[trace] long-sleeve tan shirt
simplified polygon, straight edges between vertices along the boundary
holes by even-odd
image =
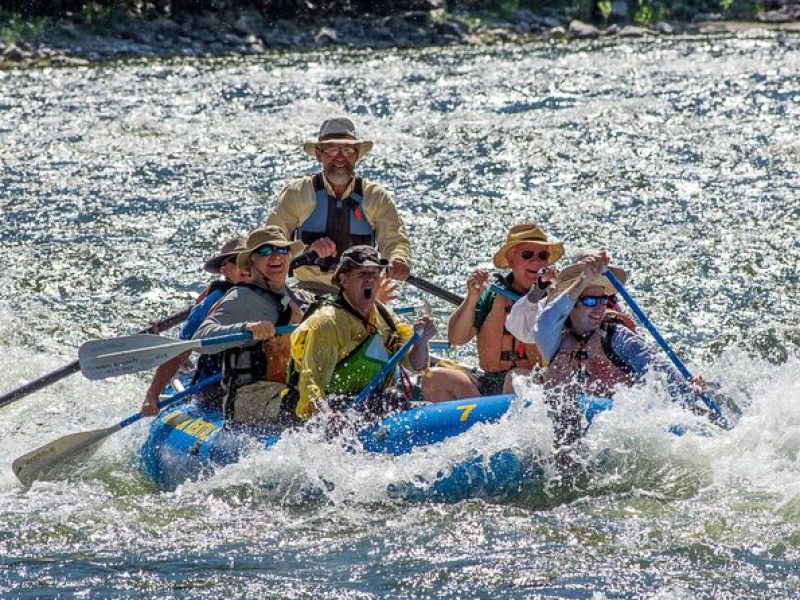
[[[364,197],[362,207],[364,216],[375,231],[378,250],[388,260],[398,259],[410,266],[410,243],[405,231],[405,226],[388,192],[380,184],[364,181],[363,186]],[[276,225],[282,228],[289,238],[310,217],[316,205],[316,201],[312,175],[292,180],[281,192],[277,204],[267,219],[266,225]],[[308,282],[331,288],[332,291],[336,289],[331,280],[332,272],[326,273],[321,272],[318,266],[305,266],[294,270],[294,276],[301,282]]]

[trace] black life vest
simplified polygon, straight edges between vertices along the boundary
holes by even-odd
[[[234,402],[237,389],[245,385],[265,380],[284,382],[286,374],[285,362],[288,355],[288,334],[264,341],[260,341],[245,347],[229,348],[222,352],[222,383],[225,394],[223,405],[226,421],[233,417]],[[246,287],[260,295],[273,301],[278,308],[278,317],[275,323],[276,328],[290,323],[292,316],[292,310],[289,304],[289,296],[285,296],[250,283],[237,285],[240,287]]]

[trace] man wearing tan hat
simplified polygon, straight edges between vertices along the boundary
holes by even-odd
[[[180,339],[189,340],[206,317],[211,308],[236,284],[250,281],[250,272],[238,268],[236,262],[238,252],[245,249],[245,238],[241,236],[227,240],[216,254],[206,261],[203,267],[205,271],[219,275],[223,278],[211,283],[199,296],[179,334]],[[156,370],[143,402],[141,411],[144,416],[152,416],[158,414],[158,402],[160,394],[175,376],[180,366],[189,356],[191,352],[186,352],[160,365]],[[217,355],[204,355],[198,362],[194,382],[220,371],[221,364]],[[214,388],[204,390],[203,397],[211,397],[220,390],[215,385]]]
[[[448,327],[449,342],[456,345],[463,345],[477,335],[479,365],[485,373],[474,380],[475,392],[485,395],[513,392],[512,374],[527,374],[539,360],[539,352],[533,344],[524,344],[512,336],[505,328],[505,321],[513,302],[488,289],[490,274],[482,269],[476,269],[467,277],[467,295],[450,319]],[[510,268],[510,273],[503,277],[498,276],[498,285],[519,295],[535,290],[543,296],[550,277],[555,272],[549,267],[563,255],[564,250],[562,242],[549,241],[544,232],[535,224],[527,223],[514,226],[508,232],[506,242],[494,256],[493,263],[498,269]]]
[[[582,397],[612,398],[617,385],[630,386],[640,380],[652,368],[666,374],[668,391],[674,400],[689,406],[696,405],[698,391],[684,379],[672,365],[656,355],[648,344],[607,309],[616,302],[616,289],[603,272],[606,267],[623,283],[627,281],[627,272],[611,265],[608,254],[603,250],[563,269],[548,293],[548,300],[538,312],[533,336],[547,366],[543,372],[543,381],[551,406],[557,408],[556,435],[558,445],[571,444],[579,438],[583,430],[579,408]],[[698,378],[691,383],[701,384],[702,380]]]
[[[388,275],[396,280],[405,280],[410,273],[410,247],[403,222],[388,192],[379,184],[367,181],[355,175],[355,164],[373,148],[373,142],[357,137],[353,122],[344,116],[326,119],[321,125],[316,141],[303,144],[304,151],[322,164],[321,172],[294,180],[281,191],[276,205],[265,223],[281,227],[288,237],[302,241],[313,251],[311,263],[295,268],[293,273],[302,288],[317,294],[334,293],[338,290],[331,280],[331,273],[343,251],[354,245],[368,245],[376,247],[389,260]]]
[[[270,226],[250,232],[243,248],[237,255],[237,267],[251,271],[252,283],[237,286],[230,290],[212,310],[194,335],[194,340],[247,331],[251,332],[255,343],[246,347],[234,347],[224,350],[222,364],[224,397],[223,408],[227,421],[253,423],[276,422],[280,407],[280,393],[285,387],[289,350],[289,335],[276,336],[276,327],[300,321],[306,307],[312,298],[301,291],[291,290],[286,281],[291,259],[304,247],[301,241],[289,241],[280,227]]]

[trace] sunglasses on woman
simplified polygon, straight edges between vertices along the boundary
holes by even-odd
[[[536,251],[528,250],[524,250],[519,254],[523,260],[530,260],[537,256],[541,261],[545,261],[549,259],[550,255],[549,251],[545,250]]]
[[[604,306],[616,303],[616,297],[614,296],[600,295],[602,296],[583,296],[579,298],[579,301],[583,306],[591,308],[596,306],[598,303]]]
[[[254,253],[263,256],[269,256],[275,253],[282,255],[287,255],[290,251],[290,247],[286,246],[280,246],[282,247],[268,245],[264,245],[257,249]]]

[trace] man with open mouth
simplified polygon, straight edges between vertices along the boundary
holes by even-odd
[[[417,331],[421,336],[400,364],[415,371],[423,371],[429,366],[428,342],[437,330],[430,316],[422,316],[412,327],[405,323],[388,307],[379,302],[376,297],[382,272],[390,265],[372,246],[359,245],[345,250],[332,278],[338,287],[338,293],[319,302],[308,310],[305,319],[291,337],[291,353],[288,382],[289,391],[285,400],[293,405],[296,418],[303,422],[319,412],[347,410],[355,398],[380,371],[394,352]],[[410,398],[395,387],[392,373],[360,409],[366,416],[375,417],[409,406]]]

